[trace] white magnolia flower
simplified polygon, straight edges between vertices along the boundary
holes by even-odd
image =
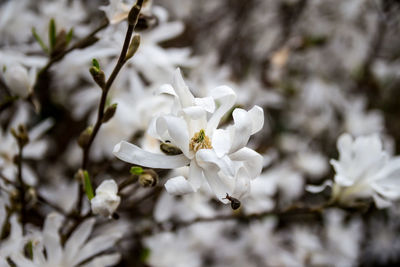
[[[15,262],[17,266],[34,267],[48,267],[57,266],[61,267],[84,266],[88,267],[109,266],[115,265],[120,259],[120,255],[116,253],[103,255],[102,252],[111,248],[115,245],[116,241],[121,238],[121,232],[108,233],[100,235],[88,240],[96,220],[93,218],[88,219],[79,225],[77,229],[73,232],[62,248],[59,231],[63,222],[63,217],[56,213],[52,213],[47,216],[42,233],[36,239],[32,241],[33,249],[33,260],[27,259],[22,253],[18,254],[14,254],[11,258]]]
[[[114,180],[110,179],[109,180],[105,180],[100,184],[96,190],[96,195],[91,201],[91,207],[94,214],[99,214],[105,216],[111,216],[115,211],[118,207],[120,203],[121,198],[117,195],[118,191],[118,186]]]
[[[358,137],[354,140],[349,134],[342,134],[337,141],[337,145],[339,152],[339,160],[330,160],[336,172],[334,179],[332,195],[332,200],[335,200],[344,205],[351,205],[357,199],[373,198],[378,208],[384,208],[390,206],[392,201],[400,198],[400,157],[391,158],[387,152],[383,150],[381,141],[377,135],[364,136]],[[309,192],[317,192],[327,185],[333,185],[328,181],[321,187],[308,186]]]
[[[120,159],[130,163],[152,168],[161,168],[170,169],[190,165],[189,179],[180,176],[170,179],[165,186],[168,192],[172,194],[183,194],[197,191],[205,179],[218,199],[227,204],[228,200],[223,200],[227,193],[239,198],[249,191],[250,180],[255,178],[260,174],[263,160],[261,155],[245,146],[251,136],[262,128],[264,120],[263,111],[260,107],[256,106],[249,111],[237,108],[232,113],[234,124],[224,129],[217,129],[221,119],[234,105],[236,96],[232,89],[226,86],[221,86],[214,89],[209,97],[201,98],[195,98],[186,85],[178,68],[174,76],[174,87],[167,85],[162,86],[160,91],[174,96],[176,101],[171,114],[158,116],[153,119],[149,129],[149,134],[165,143],[169,142],[181,150],[182,154],[174,155],[166,155],[151,153],[124,141],[116,145],[114,149],[114,155]]]

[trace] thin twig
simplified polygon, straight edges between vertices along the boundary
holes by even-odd
[[[88,165],[90,149],[97,134],[103,122],[104,110],[108,93],[113,83],[119,72],[127,61],[126,57],[132,36],[134,30],[138,19],[143,2],[143,0],[138,0],[136,4],[132,8],[130,14],[133,9],[137,11],[136,17],[133,19],[134,23],[129,22],[123,46],[118,60],[110,76],[102,89],[102,93],[100,102],[98,110],[97,119],[90,137],[88,142],[83,149],[82,165],[82,169],[86,170]],[[82,195],[83,191],[82,186],[79,186],[79,190],[78,211],[80,211],[82,206]]]

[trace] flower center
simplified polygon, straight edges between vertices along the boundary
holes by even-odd
[[[193,137],[191,139],[189,146],[190,150],[196,152],[201,149],[212,149],[212,147],[210,139],[205,133],[204,129],[201,129],[199,132],[195,133]]]

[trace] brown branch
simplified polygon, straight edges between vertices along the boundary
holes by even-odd
[[[103,122],[105,104],[106,104],[107,95],[113,83],[119,72],[127,61],[126,57],[132,36],[134,30],[137,23],[140,12],[143,2],[143,0],[138,0],[129,13],[128,22],[128,27],[125,38],[123,46],[118,60],[110,76],[106,82],[102,89],[102,93],[97,116],[97,120],[95,124],[89,140],[83,149],[82,165],[82,169],[86,170],[88,165],[90,149],[97,134]],[[82,206],[82,186],[79,186],[79,192],[78,211],[80,211]]]

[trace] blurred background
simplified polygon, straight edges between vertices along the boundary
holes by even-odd
[[[234,211],[215,200],[207,188],[198,194],[176,197],[168,195],[163,188],[164,181],[185,170],[157,171],[161,182],[154,188],[142,188],[136,185],[126,189],[119,211],[120,219],[111,221],[99,219],[99,226],[125,232],[124,236],[114,248],[122,254],[121,266],[396,266],[400,260],[400,211],[398,203],[386,210],[378,210],[373,204],[354,209],[332,208],[317,212],[302,207],[324,203],[329,199],[330,191],[315,195],[304,190],[306,184],[319,184],[332,179],[335,173],[328,160],[338,158],[337,139],[343,133],[349,133],[354,137],[378,133],[389,155],[398,155],[400,151],[400,0],[205,0],[148,0],[140,22],[141,45],[137,54],[122,70],[110,92],[109,103],[119,103],[115,117],[101,129],[92,149],[90,167],[95,186],[109,176],[120,181],[129,175],[129,165],[115,159],[112,154],[113,145],[124,139],[151,149],[159,147],[145,133],[152,114],[170,108],[168,100],[156,98],[153,93],[160,85],[171,82],[174,70],[179,66],[193,94],[201,98],[215,87],[224,84],[233,88],[238,96],[236,107],[250,108],[256,104],[264,108],[265,122],[263,129],[251,138],[249,146],[264,156],[264,167],[261,175],[252,185],[252,194],[243,201],[240,211]],[[78,197],[72,193],[60,200],[62,192],[77,192],[73,177],[81,162],[81,151],[76,142],[80,132],[95,121],[100,91],[93,82],[88,71],[92,58],[97,58],[106,74],[110,73],[120,52],[127,23],[111,24],[96,35],[97,39],[82,49],[72,51],[43,74],[35,82],[35,93],[24,100],[8,101],[11,93],[1,87],[1,131],[0,154],[7,155],[6,137],[10,127],[24,121],[30,129],[48,119],[52,125],[43,135],[43,152],[36,147],[36,156],[26,160],[32,182],[43,195],[67,211],[73,207]],[[32,34],[32,27],[46,41],[50,18],[55,18],[58,31],[74,29],[72,42],[80,40],[107,19],[100,7],[108,5],[108,1],[71,0],[49,1],[4,1],[0,2],[0,63],[4,73],[16,62],[37,73],[46,63],[48,58]],[[31,211],[29,223],[40,228],[50,207]],[[232,121],[229,115],[225,123]],[[1,170],[6,170],[4,161]]]

